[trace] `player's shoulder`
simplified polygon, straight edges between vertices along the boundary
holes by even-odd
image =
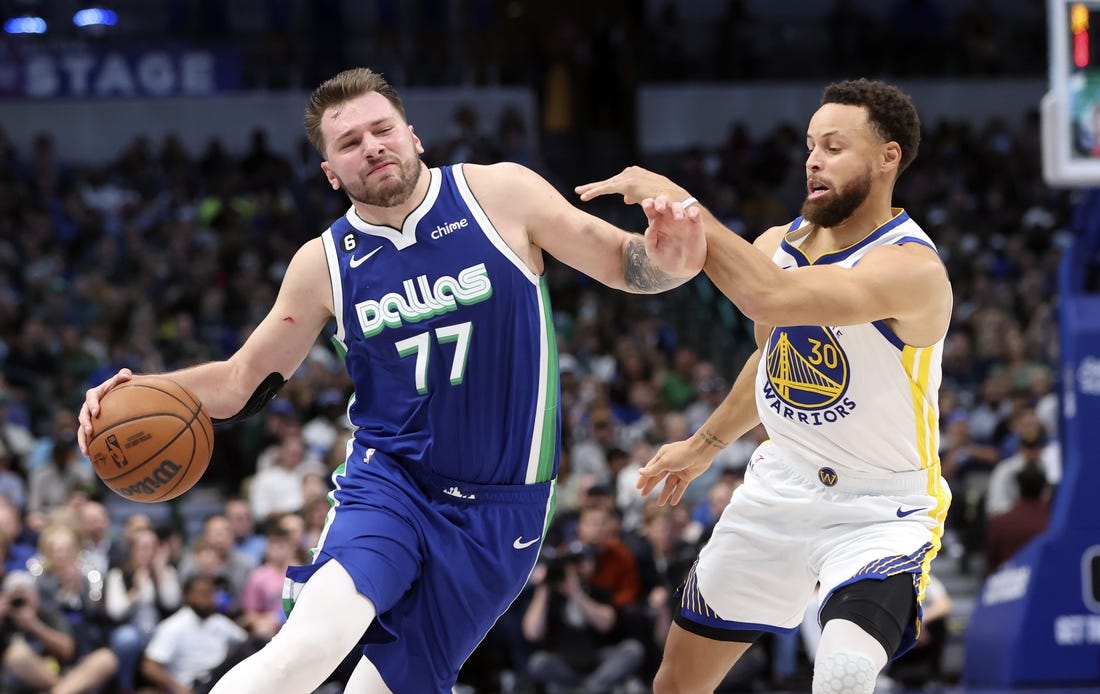
[[[462,171],[471,191],[482,207],[491,215],[526,216],[553,197],[554,189],[544,178],[532,169],[514,162],[502,162],[491,164],[462,164]]]
[[[762,233],[753,241],[753,245],[770,257],[777,251],[784,237],[788,230],[789,226],[785,225],[771,227]]]
[[[474,164],[468,163],[456,164],[472,187],[486,185],[498,188],[510,189],[543,181],[542,177],[533,170],[519,163],[505,161],[491,164]]]

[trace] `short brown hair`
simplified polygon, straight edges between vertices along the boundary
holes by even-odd
[[[309,140],[321,155],[325,158],[324,139],[321,129],[321,120],[326,110],[344,103],[365,94],[376,92],[383,96],[392,104],[404,121],[408,120],[401,100],[395,89],[379,74],[367,68],[352,68],[339,73],[320,84],[313,92],[308,100],[304,118],[304,124]]]
[[[901,149],[901,158],[898,171],[899,176],[917,156],[921,137],[919,116],[909,96],[896,87],[881,81],[862,79],[831,83],[824,91],[820,104],[836,103],[863,107],[868,113],[868,120],[876,134],[888,142],[897,142]]]

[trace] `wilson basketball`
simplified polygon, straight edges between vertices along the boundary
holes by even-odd
[[[88,445],[88,453],[96,473],[107,486],[125,498],[146,503],[165,501],[179,496],[195,485],[209,465],[214,441],[212,423],[202,403],[188,390],[173,380],[158,376],[140,376],[108,391],[100,402],[100,415],[92,420],[94,436]]]

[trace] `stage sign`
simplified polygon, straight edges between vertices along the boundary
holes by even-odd
[[[106,98],[198,96],[237,91],[240,87],[240,59],[235,49],[179,45],[163,46],[141,46],[104,48],[84,45],[38,48],[22,50],[10,42],[0,49],[0,96],[10,98],[48,99],[53,98]]]

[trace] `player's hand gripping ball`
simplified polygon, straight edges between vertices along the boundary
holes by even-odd
[[[100,415],[93,419],[94,435],[88,445],[88,453],[96,473],[107,486],[125,498],[148,503],[164,501],[177,497],[193,487],[208,467],[214,443],[212,422],[202,403],[188,390],[173,380],[158,376],[140,376],[109,390],[100,402]]]

